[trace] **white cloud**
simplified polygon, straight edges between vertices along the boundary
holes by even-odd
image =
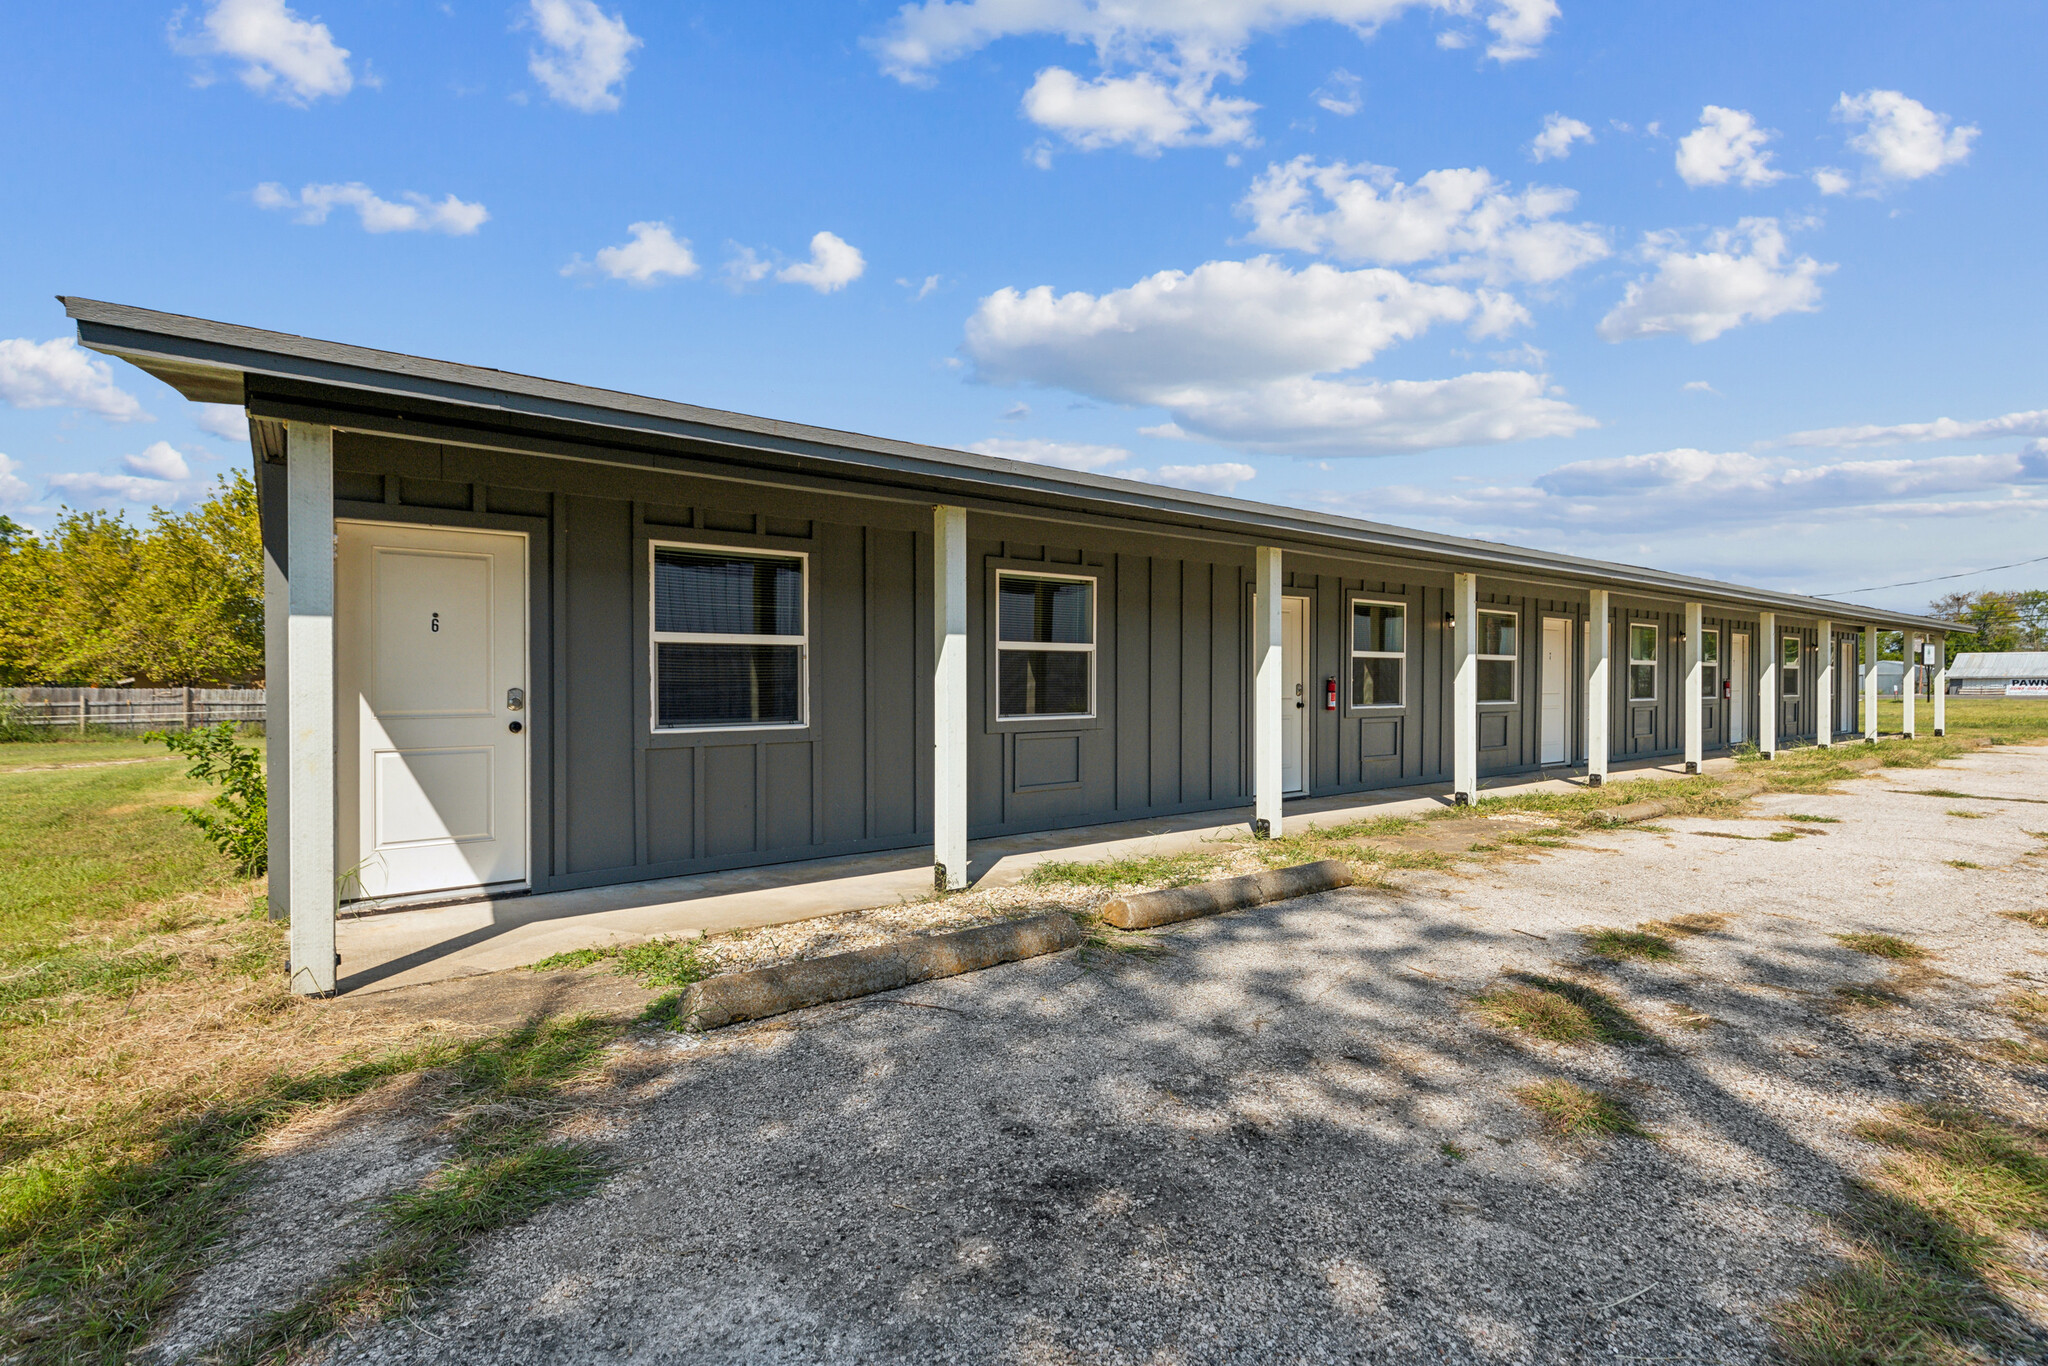
[[[204,432],[227,440],[244,441],[248,439],[247,414],[242,406],[226,404],[195,403],[188,411],[193,423]]]
[[[116,422],[152,420],[134,397],[116,386],[109,363],[80,349],[72,338],[56,338],[42,344],[19,338],[0,340],[0,398],[18,408],[72,407],[89,411]]]
[[[1849,146],[1870,160],[1872,175],[1885,180],[1906,181],[1922,178],[1964,161],[1981,130],[1973,125],[1954,127],[1950,116],[1932,110],[1900,92],[1874,89],[1857,96],[1841,95],[1834,109],[1834,117],[1859,130],[1850,137]]]
[[[594,271],[637,286],[651,286],[664,280],[694,276],[700,269],[687,239],[677,239],[666,222],[644,221],[628,225],[629,241],[597,250],[594,260],[586,262],[580,255],[573,258],[560,272],[566,276]]]
[[[913,301],[921,301],[937,290],[942,282],[940,274],[933,274],[925,277],[919,282],[898,276],[896,282],[899,286],[912,291]]]
[[[337,184],[308,184],[295,195],[274,181],[258,185],[253,192],[254,202],[263,209],[291,211],[296,222],[309,225],[323,224],[336,208],[354,209],[364,230],[373,233],[416,231],[460,235],[473,235],[490,216],[483,204],[462,201],[451,193],[438,202],[414,191],[402,194],[403,204],[383,199],[360,182]]]
[[[820,231],[811,238],[811,256],[809,260],[786,266],[778,272],[776,278],[786,283],[807,285],[822,294],[837,291],[864,274],[866,262],[860,251],[829,231]]]
[[[1681,387],[1682,392],[1718,395],[1719,393],[1710,382],[1703,380],[1686,381]]]
[[[1595,226],[1557,221],[1577,202],[1574,190],[1532,185],[1517,194],[1482,168],[1431,170],[1407,186],[1391,169],[1367,164],[1319,163],[1306,155],[1271,167],[1254,181],[1238,210],[1254,222],[1250,237],[1263,244],[1325,254],[1350,262],[1389,265],[1441,262],[1426,273],[1439,279],[1478,279],[1493,283],[1550,283],[1609,253],[1605,235]]]
[[[129,474],[162,481],[176,481],[190,478],[191,471],[183,454],[168,442],[160,440],[150,444],[141,454],[123,457],[123,464]]]
[[[1500,371],[1429,382],[1336,378],[1439,323],[1488,319],[1488,301],[1455,287],[1418,282],[1387,268],[1345,271],[1322,263],[1292,271],[1269,256],[1243,261],[1212,261],[1188,272],[1164,271],[1107,294],[1004,289],[984,298],[967,325],[967,349],[985,381],[1053,386],[1115,403],[1162,407],[1173,419],[1159,434],[1195,436],[1263,450],[1369,454],[1564,434],[1593,423],[1550,392],[1541,376]]]
[[[721,270],[729,287],[737,293],[766,278],[774,272],[774,264],[752,248],[729,242],[730,253]]]
[[[1121,146],[1145,155],[1156,155],[1165,148],[1254,142],[1250,115],[1258,106],[1249,101],[1218,96],[1212,91],[1214,76],[1190,76],[1169,83],[1150,72],[1085,80],[1062,67],[1042,69],[1021,101],[1026,117],[1085,151]]]
[[[1332,72],[1326,83],[1311,95],[1316,104],[1327,112],[1343,117],[1355,116],[1363,107],[1362,79],[1344,68],[1338,68]]]
[[[1525,59],[1536,55],[1560,11],[1555,0],[1500,0],[1487,16],[1486,23],[1496,36],[1487,49],[1487,55],[1501,62]]]
[[[174,18],[169,32],[174,49],[188,56],[224,58],[242,63],[239,77],[246,86],[257,93],[302,106],[321,96],[344,96],[355,82],[348,63],[349,51],[337,45],[325,23],[302,19],[281,0],[217,0],[205,11],[197,33],[188,37],[182,30],[183,11]],[[202,66],[199,83],[210,83],[211,75]]]
[[[1254,467],[1237,461],[1193,465],[1163,465],[1150,469],[1141,468],[1113,471],[1118,477],[1221,495],[1230,495],[1241,484],[1255,477],[1257,472]]]
[[[1255,37],[1315,22],[1338,22],[1366,39],[1381,25],[1414,9],[1461,16],[1482,13],[1494,36],[1487,53],[1502,63],[1534,55],[1558,15],[1556,0],[916,0],[902,6],[880,35],[868,43],[886,72],[907,84],[930,84],[935,69],[1005,38],[1044,35],[1093,48],[1101,75],[1088,81],[1058,66],[1041,71],[1025,101],[1026,115],[1086,148],[1125,147],[1152,154],[1162,147],[1252,141],[1251,103],[1214,94],[1215,81],[1244,79],[1244,52]]]
[[[1131,452],[1121,447],[1057,442],[1033,439],[991,439],[969,445],[965,449],[979,454],[1072,470],[1101,472],[1134,459]]]
[[[1795,458],[1686,449],[1565,464],[1525,484],[1454,487],[1382,486],[1363,493],[1326,495],[1325,502],[1382,517],[1394,512],[1474,529],[1502,529],[1523,534],[1538,529],[1579,534],[1589,527],[1625,528],[1628,534],[1732,525],[1787,526],[1852,515],[1911,519],[1978,517],[1993,512],[2048,511],[2048,442],[2018,453],[1915,460],[1847,461],[1805,466]]]
[[[1591,128],[1584,122],[1553,112],[1546,117],[1540,131],[1531,144],[1531,156],[1535,161],[1562,160],[1569,156],[1573,143],[1581,141],[1591,144],[1595,141]]]
[[[1769,320],[1788,312],[1812,312],[1820,307],[1820,277],[1836,268],[1805,255],[1788,261],[1785,237],[1776,218],[1743,218],[1735,228],[1714,231],[1702,252],[1686,252],[1675,234],[1649,234],[1642,253],[1654,267],[1653,273],[1629,284],[1622,300],[1599,324],[1599,334],[1611,342],[1678,332],[1696,343],[1710,340],[1742,324]]]
[[[620,105],[620,87],[631,68],[630,56],[643,42],[629,31],[621,15],[606,16],[592,0],[530,0],[527,18],[544,45],[530,52],[529,71],[555,101],[586,113],[615,111]]]
[[[1735,179],[1748,189],[1780,181],[1787,174],[1769,166],[1772,154],[1762,148],[1776,134],[1758,127],[1753,117],[1746,111],[1708,105],[1703,108],[1700,126],[1680,139],[1675,158],[1677,170],[1688,185],[1696,187],[1726,184]]]
[[[1820,193],[1824,195],[1840,195],[1848,192],[1853,186],[1853,179],[1846,173],[1838,169],[1829,167],[1817,167],[1811,173],[1811,179]]]
[[[18,462],[0,453],[0,506],[10,506],[26,501],[29,496],[30,486],[18,476],[21,468]]]
[[[51,475],[47,481],[49,489],[74,501],[103,504],[117,503],[167,505],[176,503],[184,491],[178,484],[160,479],[132,476],[69,472]]]
[[[2048,437],[2048,409],[2016,412],[1989,419],[1966,421],[1943,418],[1929,422],[1892,425],[1861,425],[1802,431],[1773,444],[1846,449],[1870,446],[1957,440],[1978,440],[2005,436]]]

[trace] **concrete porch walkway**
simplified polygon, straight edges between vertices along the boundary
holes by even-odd
[[[885,853],[799,862],[504,900],[388,912],[344,918],[337,927],[340,993],[380,991],[523,966],[567,950],[632,943],[655,936],[704,934],[783,923],[917,899],[931,893],[930,849],[912,848]],[[970,844],[970,886],[989,887],[1014,884],[1041,862],[1056,859],[1095,860],[1132,855],[1169,853],[1245,833],[1249,807],[993,838]],[[1428,785],[1289,801],[1284,812],[1284,833],[1375,816],[1417,815],[1447,806],[1449,787]],[[1481,785],[1486,796],[1569,791],[1584,785],[1583,769],[1562,769],[1553,777],[1533,775]],[[1683,777],[1683,763],[1668,760],[1612,764],[1613,779]],[[1726,756],[1706,760],[1706,772],[1727,771],[1736,761]]]

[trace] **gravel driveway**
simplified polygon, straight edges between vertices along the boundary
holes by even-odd
[[[2048,784],[2048,748],[2003,748],[1933,770],[1881,771],[1836,796],[1761,798],[1759,817],[1835,816],[1812,836],[1772,843],[1778,821],[1676,821],[1668,831],[1621,831],[1536,857],[1246,911],[1161,934],[1156,955],[1061,955],[689,1041],[654,1031],[625,1047],[586,1125],[621,1168],[605,1189],[486,1242],[461,1287],[425,1316],[339,1341],[335,1359],[372,1362],[1009,1363],[1760,1361],[1769,1306],[1836,1263],[1829,1214],[1879,1155],[1849,1128],[1898,1100],[1949,1096],[2041,1120],[2048,1078],[1973,1061],[1967,1042],[2012,1034],[1990,1004],[2022,974],[2048,982],[2048,934],[1995,913],[2047,906]],[[1511,970],[1572,977],[1613,993],[1653,1035],[1631,1047],[1532,1044],[1475,1020],[1468,999]],[[1655,1136],[1575,1146],[1544,1140],[1514,1088],[1558,1076],[1625,1097]],[[1689,912],[1731,917],[1668,964],[1611,965],[1584,959],[1578,931]],[[1902,934],[1940,955],[1898,1009],[1852,1009],[1833,988],[1885,978],[1890,965],[1834,941],[1851,930]],[[1913,796],[1940,786],[2004,801]]]

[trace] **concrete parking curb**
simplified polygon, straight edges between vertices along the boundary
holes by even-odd
[[[1594,814],[1609,825],[1629,824],[1653,819],[1670,813],[1679,803],[1654,799],[1620,805]],[[1745,800],[1766,791],[1766,783],[1756,780],[1746,780],[1728,784],[1722,788],[1722,794],[1740,800]]]
[[[1085,935],[1072,918],[1060,912],[1020,920],[994,923],[821,958],[717,976],[688,987],[677,1016],[684,1026],[706,1029],[778,1015],[811,1006],[855,998],[1054,952],[1080,945]]]
[[[1123,930],[1143,929],[1351,885],[1354,879],[1350,864],[1337,858],[1244,876],[1116,898],[1104,903],[1101,912],[1104,922]]]

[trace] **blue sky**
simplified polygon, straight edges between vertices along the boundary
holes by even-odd
[[[54,293],[72,293],[793,419],[1814,592],[1849,590],[2048,554],[2048,379],[2044,377],[2048,132],[2040,4],[1593,4],[1578,0],[956,0],[955,4],[718,5],[601,0],[207,0],[8,9],[1,16],[0,512],[45,527],[58,507],[180,505],[247,454],[232,425],[135,372],[71,350]],[[1972,589],[2048,582],[2042,565],[1956,581]],[[1919,606],[1938,585],[1862,594],[1871,604]]]

